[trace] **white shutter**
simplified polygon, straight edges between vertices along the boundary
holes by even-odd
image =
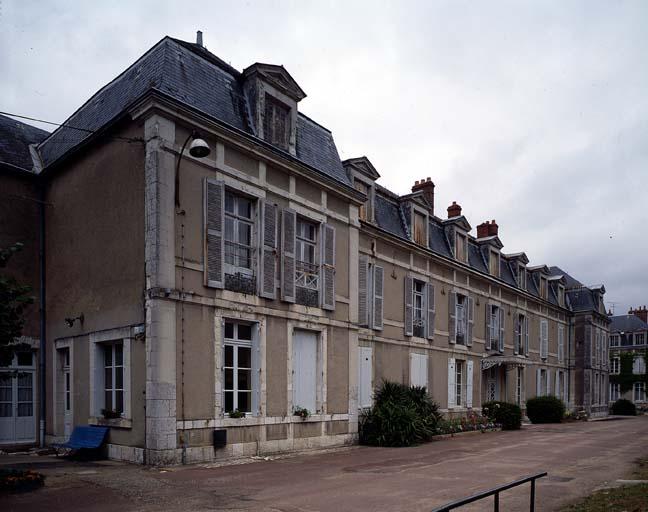
[[[368,258],[364,255],[360,255],[359,258],[358,291],[358,322],[360,326],[368,326],[368,294],[369,272]]]
[[[492,307],[490,303],[486,302],[485,305],[485,321],[486,325],[485,342],[486,350],[492,350],[491,328],[492,320],[492,314],[491,316]]]
[[[561,396],[560,389],[561,391],[560,385],[561,375],[561,371],[557,370],[555,372],[555,377],[554,394],[557,398],[561,398],[560,394]]]
[[[359,398],[358,407],[360,408],[371,407],[372,403],[372,371],[373,351],[371,347],[359,347],[359,389],[358,394]]]
[[[435,288],[433,283],[429,282],[426,287],[427,289],[427,324],[426,329],[427,333],[427,338],[431,340],[434,338],[435,322]]]
[[[382,266],[374,266],[373,271],[373,276],[374,280],[373,285],[373,304],[372,325],[373,329],[379,330],[383,330],[383,306],[384,302],[383,298],[384,276],[384,271]]]
[[[546,396],[550,396],[551,394],[551,371],[552,370],[548,369],[546,371]]]
[[[455,358],[449,358],[448,361],[448,408],[456,407],[456,385],[455,380],[456,376],[455,371]]]
[[[466,363],[466,405],[468,408],[472,408],[473,388],[473,361],[469,359]]]
[[[331,310],[335,309],[335,239],[335,228],[331,225],[323,223],[321,231],[321,241],[322,253],[320,274],[321,278],[320,290],[320,301],[322,309]]]
[[[522,331],[522,326],[519,321],[519,313],[516,312],[516,315],[514,319],[514,329],[515,327],[514,336],[514,354],[520,353],[524,354],[523,343],[521,343],[518,349],[518,339],[522,340],[524,336],[519,336]]]
[[[540,354],[541,359],[547,359],[547,329],[548,325],[546,320],[542,319],[540,322],[539,336]]]
[[[206,179],[204,187],[204,212],[205,234],[205,280],[207,286],[219,288],[223,288],[224,284],[224,274],[223,269],[224,257],[224,186],[222,182]]]
[[[282,233],[281,278],[281,299],[287,302],[295,302],[295,276],[296,226],[296,211],[287,208],[282,211]]]
[[[404,280],[404,296],[405,310],[404,314],[405,324],[404,328],[406,336],[413,336],[413,278],[410,276],[406,276]]]
[[[536,396],[541,396],[541,387],[542,389],[541,380],[541,370],[539,367],[536,372]]]
[[[500,327],[499,334],[499,352],[503,353],[505,346],[505,321],[504,310],[500,307],[498,310]]]
[[[422,354],[412,353],[410,356],[410,385],[413,386],[423,387],[428,388],[427,361],[427,355]]]
[[[525,316],[524,317],[524,354],[529,357],[529,317]]]
[[[274,204],[268,203],[264,200],[260,200],[260,226],[259,247],[260,245],[258,268],[259,268],[258,279],[258,287],[260,296],[270,299],[275,299],[276,295],[276,282],[277,234],[278,223],[277,225],[278,207]]]
[[[568,384],[567,379],[568,373],[563,371],[562,375],[563,389],[562,387],[563,393],[563,399],[565,403],[566,407],[567,406],[569,401],[568,390]]]
[[[563,363],[564,359],[564,328],[561,324],[559,327],[558,325],[558,361],[559,363]]]
[[[457,295],[455,291],[451,291],[448,295],[448,301],[449,321],[448,325],[449,337],[449,343],[454,344],[456,343],[456,313]]]
[[[466,346],[472,346],[473,342],[474,320],[474,299],[470,295],[467,299],[467,313],[468,317],[467,322]]]

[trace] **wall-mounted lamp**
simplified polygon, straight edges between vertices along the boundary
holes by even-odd
[[[75,317],[69,317],[65,318],[65,321],[69,328],[73,327],[74,323],[78,320],[81,325],[83,325],[84,321],[84,315],[82,312],[79,316]]]
[[[190,140],[192,140],[189,150],[190,155],[196,158],[204,158],[210,154],[211,150],[206,141],[202,139],[197,131],[193,130],[185,141],[178,156],[175,175],[175,205],[178,209],[180,205],[179,184],[180,163],[185,149]]]
[[[442,287],[441,292],[442,295],[445,295],[446,294],[445,287]]]

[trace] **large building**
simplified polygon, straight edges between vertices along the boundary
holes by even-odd
[[[646,367],[648,352],[648,310],[645,305],[643,307],[631,308],[626,315],[610,316],[610,377],[609,398],[612,403],[621,397],[633,401],[636,405],[643,406],[647,405],[646,390],[648,379]]]
[[[34,208],[44,216],[22,219],[26,234],[44,233],[41,254],[45,272],[30,273],[43,297],[40,337],[46,350],[45,415],[31,418],[43,423],[46,442],[63,440],[77,424],[109,425],[109,456],[153,464],[211,460],[218,457],[275,452],[352,443],[357,437],[359,410],[371,405],[373,389],[383,378],[425,386],[447,415],[463,415],[491,399],[525,403],[526,398],[553,393],[571,406],[599,414],[596,386],[608,382],[603,354],[594,367],[582,355],[606,353],[607,321],[602,303],[604,288],[577,287],[599,297],[597,304],[574,302],[574,279],[556,267],[531,266],[525,253],[504,253],[496,221],[481,222],[474,234],[458,203],[437,211],[431,178],[417,180],[410,194],[401,197],[376,184],[379,173],[365,156],[341,161],[330,131],[297,110],[305,93],[283,66],[255,63],[240,73],[198,44],[166,37],[78,109],[63,126],[30,148],[33,165],[23,172],[35,183]],[[34,404],[40,400],[35,386],[30,396]],[[15,214],[6,210],[2,225]],[[18,179],[2,173],[2,181]]]

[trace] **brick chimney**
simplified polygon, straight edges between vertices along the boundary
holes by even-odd
[[[450,218],[457,217],[461,215],[462,210],[461,206],[456,203],[456,201],[453,201],[452,205],[450,205],[447,209],[448,214],[448,218]]]
[[[477,226],[477,238],[484,238],[490,236],[490,225],[489,221],[486,221],[481,224]]]
[[[495,220],[494,218],[489,225],[489,236],[498,236],[498,225]]]
[[[645,305],[642,307],[638,307],[634,309],[631,308],[628,313],[629,314],[633,314],[645,322],[648,323],[648,310]]]
[[[428,177],[425,179],[417,180],[411,190],[413,193],[418,191],[422,191],[425,198],[429,205],[430,213],[434,214],[434,190],[435,186],[430,177]]]

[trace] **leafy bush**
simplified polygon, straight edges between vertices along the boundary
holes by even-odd
[[[560,423],[565,413],[565,406],[563,401],[556,397],[552,396],[541,396],[530,399],[526,401],[526,413],[530,421],[535,424],[540,423]]]
[[[377,446],[408,446],[427,441],[434,435],[436,426],[441,417],[437,405],[428,394],[425,387],[409,386],[392,382],[386,381],[376,390],[374,398],[375,405],[362,414],[359,427],[360,443]]]
[[[625,399],[618,399],[612,406],[612,414],[617,415],[622,415],[635,416],[637,413],[635,404],[629,400]]]
[[[501,401],[491,401],[483,404],[482,407],[482,413],[497,424],[500,424],[503,430],[515,430],[520,429],[522,416],[521,410],[519,406],[515,404]]]
[[[502,427],[486,416],[480,415],[470,411],[466,417],[450,419],[442,419],[437,423],[436,432],[437,435],[458,433],[474,431],[481,431],[482,433],[495,430]]]

